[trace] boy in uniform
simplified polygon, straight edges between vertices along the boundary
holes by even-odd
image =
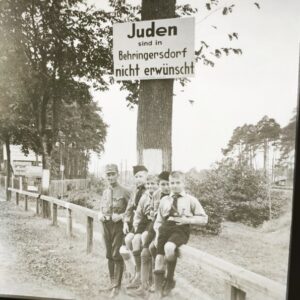
[[[146,167],[142,165],[138,165],[133,167],[133,172],[135,180],[136,187],[128,204],[124,215],[123,222],[123,232],[125,236],[125,244],[120,249],[120,253],[123,259],[126,266],[126,270],[130,275],[131,281],[134,277],[135,273],[135,267],[131,252],[132,250],[132,241],[134,236],[132,223],[133,221],[134,214],[137,208],[139,202],[142,196],[146,190],[145,183],[146,185],[146,180],[148,173],[148,171]]]
[[[154,197],[153,196],[155,192],[158,188],[158,178],[153,175],[148,175],[146,183],[146,191],[141,198],[138,205],[134,215],[133,223],[134,233],[134,237],[132,241],[133,251],[133,255],[135,262],[136,268],[136,272],[134,280],[126,288],[136,288],[140,286],[141,282],[141,253],[142,245],[145,241],[148,235],[149,230],[151,230],[152,223],[154,219],[155,211],[157,210],[158,206]]]
[[[134,217],[134,226],[138,227],[136,233],[142,233],[141,238],[142,246],[143,248],[141,254],[141,285],[137,290],[133,290],[131,293],[132,296],[146,297],[149,289],[150,291],[150,279],[152,271],[152,258],[155,262],[156,250],[153,241],[155,237],[155,232],[153,228],[160,200],[162,197],[169,195],[169,172],[165,171],[159,174],[158,179],[159,189],[153,188],[155,185],[157,179],[153,180],[151,176],[148,176],[146,186],[148,190],[141,199],[138,206],[136,213]]]
[[[185,192],[184,174],[179,171],[170,172],[169,181],[171,194],[162,198],[160,202],[154,228],[158,232],[157,239],[157,254],[155,262],[154,280],[155,286],[155,292],[160,296],[168,295],[175,285],[174,277],[174,273],[176,265],[178,252],[178,247],[188,242],[191,224],[202,226],[207,224],[208,217],[198,200]],[[166,280],[164,280],[164,259],[166,260],[167,266],[167,273]]]
[[[118,295],[120,289],[123,271],[123,261],[119,251],[123,241],[123,224],[122,220],[128,203],[130,198],[130,191],[119,184],[118,180],[119,174],[117,165],[113,164],[108,164],[105,168],[106,178],[109,185],[103,192],[102,199],[100,206],[99,221],[101,221],[103,225],[104,237],[106,249],[106,257],[108,260],[108,268],[111,282],[111,286],[107,290],[112,290],[111,297]]]

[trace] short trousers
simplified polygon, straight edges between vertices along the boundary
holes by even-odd
[[[106,249],[106,257],[107,259],[111,259],[115,261],[119,261],[123,259],[122,258],[119,252],[119,250],[122,245],[124,237],[123,230],[123,223],[122,221],[116,222],[116,223],[110,220],[108,221],[103,221],[104,237]]]
[[[154,223],[156,221],[151,221],[151,222],[148,226],[147,228],[148,234],[144,243],[143,247],[145,248],[149,248],[150,244],[154,239],[155,237],[155,233],[156,235],[154,228],[153,229]]]
[[[190,234],[190,225],[176,225],[176,223],[172,221],[166,221],[166,222],[162,224],[159,228],[158,240],[157,245],[157,254],[165,255],[164,249],[164,245],[168,242],[173,242],[177,247],[177,248],[184,244],[188,242]]]
[[[149,231],[149,227],[151,227],[152,221],[152,220],[145,219],[143,220],[139,223],[135,232],[133,233],[137,234],[141,234],[145,231]]]

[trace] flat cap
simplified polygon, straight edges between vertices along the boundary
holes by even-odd
[[[148,172],[148,170],[145,166],[141,165],[136,165],[138,166],[133,166],[133,171],[134,175],[139,172],[141,171],[145,171]]]
[[[115,172],[118,173],[118,166],[115,164],[107,164],[105,167],[105,173]]]

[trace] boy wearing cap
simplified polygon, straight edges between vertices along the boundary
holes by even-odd
[[[158,232],[157,241],[157,254],[155,262],[154,279],[156,293],[160,296],[168,295],[171,290],[175,286],[174,275],[177,259],[178,247],[188,242],[191,224],[202,226],[207,224],[208,217],[198,200],[185,192],[184,174],[179,171],[174,171],[169,175],[170,195],[162,198],[160,202],[154,228]],[[164,283],[164,259],[166,260],[167,266],[167,276]]]
[[[118,180],[119,174],[117,165],[113,164],[108,164],[105,168],[106,177],[109,186],[104,190],[100,207],[99,219],[103,225],[105,245],[106,247],[106,257],[108,260],[108,266],[111,283],[111,285],[107,290],[112,290],[111,297],[116,296],[119,292],[120,289],[123,271],[123,261],[119,251],[123,241],[123,224],[122,220],[128,203],[130,198],[130,191],[119,184]]]
[[[153,192],[152,197],[147,199],[146,192],[140,201],[136,214],[134,218],[134,224],[140,220],[140,225],[142,221],[142,216],[146,216],[146,219],[150,220],[144,230],[141,237],[142,243],[143,248],[141,254],[141,283],[140,287],[136,290],[132,291],[131,295],[136,296],[143,297],[147,297],[147,292],[150,288],[150,279],[152,271],[152,262],[154,265],[156,253],[156,248],[153,242],[155,236],[155,232],[153,228],[160,200],[162,197],[169,195],[169,172],[164,171],[159,174],[158,179],[159,189]],[[147,216],[148,211],[147,204],[152,207],[153,215]],[[146,187],[148,185],[149,177],[148,175]]]
[[[146,185],[146,180],[148,173],[148,171],[146,167],[142,165],[138,165],[133,167],[133,172],[135,180],[136,187],[129,201],[124,215],[123,222],[123,233],[126,235],[125,240],[125,246],[120,247],[120,253],[123,258],[124,262],[126,266],[126,270],[130,275],[133,280],[135,272],[135,267],[131,251],[132,249],[132,241],[134,236],[132,223],[133,221],[134,214],[137,208],[139,202],[142,196],[146,190],[145,183]]]

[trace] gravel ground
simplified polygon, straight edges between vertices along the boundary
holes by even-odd
[[[65,226],[61,225],[57,228],[50,226],[50,221],[34,216],[34,212],[24,212],[22,206],[24,205],[22,200],[20,207],[16,207],[13,199],[11,203],[0,203],[0,227],[5,229],[5,235],[1,229],[0,240],[7,239],[5,246],[9,243],[10,248],[14,249],[18,266],[22,266],[19,271],[20,275],[19,282],[34,281],[39,282],[41,280],[55,286],[56,290],[61,290],[61,294],[72,295],[77,299],[107,299],[106,294],[99,294],[98,290],[108,284],[106,261],[103,254],[104,250],[99,243],[95,243],[93,253],[87,255],[85,251],[85,238],[77,233],[72,239],[66,236]],[[197,236],[191,236],[189,245],[224,259],[284,284],[286,283],[287,271],[289,232],[289,225],[279,232],[266,231],[252,228],[239,224],[225,222],[222,234],[216,237],[212,236],[201,237]],[[211,276],[203,271],[199,265],[188,265],[183,260],[179,259],[176,275],[186,279],[191,286],[202,290],[214,299],[224,299],[224,282]],[[133,299],[122,294],[118,299]],[[175,290],[174,299],[181,299]],[[65,210],[59,210],[59,215],[64,216]],[[85,225],[85,219],[79,218],[81,224]],[[35,202],[30,202],[30,207],[35,208]],[[95,231],[100,230],[95,223]],[[24,272],[30,277],[25,276],[26,280],[24,281]],[[187,291],[192,287],[186,286]],[[45,288],[51,290],[51,286]],[[0,253],[2,257],[1,247]]]
[[[5,278],[10,278],[13,272],[13,280],[4,284],[0,284],[0,294],[21,294],[35,296],[42,296],[68,298],[97,300],[108,299],[108,294],[103,293],[99,293],[99,290],[107,286],[109,282],[104,248],[98,242],[94,244],[94,248],[92,254],[86,254],[86,243],[83,235],[75,232],[73,237],[69,238],[66,234],[65,226],[62,224],[57,227],[52,226],[50,221],[37,216],[31,211],[25,212],[21,200],[19,208],[15,204],[13,199],[12,202],[0,202],[0,241],[1,245],[0,252],[1,258],[0,262],[5,261],[6,265],[4,272],[0,273],[0,279]],[[174,291],[172,297],[164,298],[167,300],[176,299],[180,300],[188,299],[190,295],[197,293],[197,289],[185,293],[186,295],[182,296],[182,287],[177,287]],[[132,300],[134,298],[127,296],[123,290],[116,299]],[[34,202],[30,202],[29,207],[34,208]],[[187,290],[190,287],[186,285]]]

